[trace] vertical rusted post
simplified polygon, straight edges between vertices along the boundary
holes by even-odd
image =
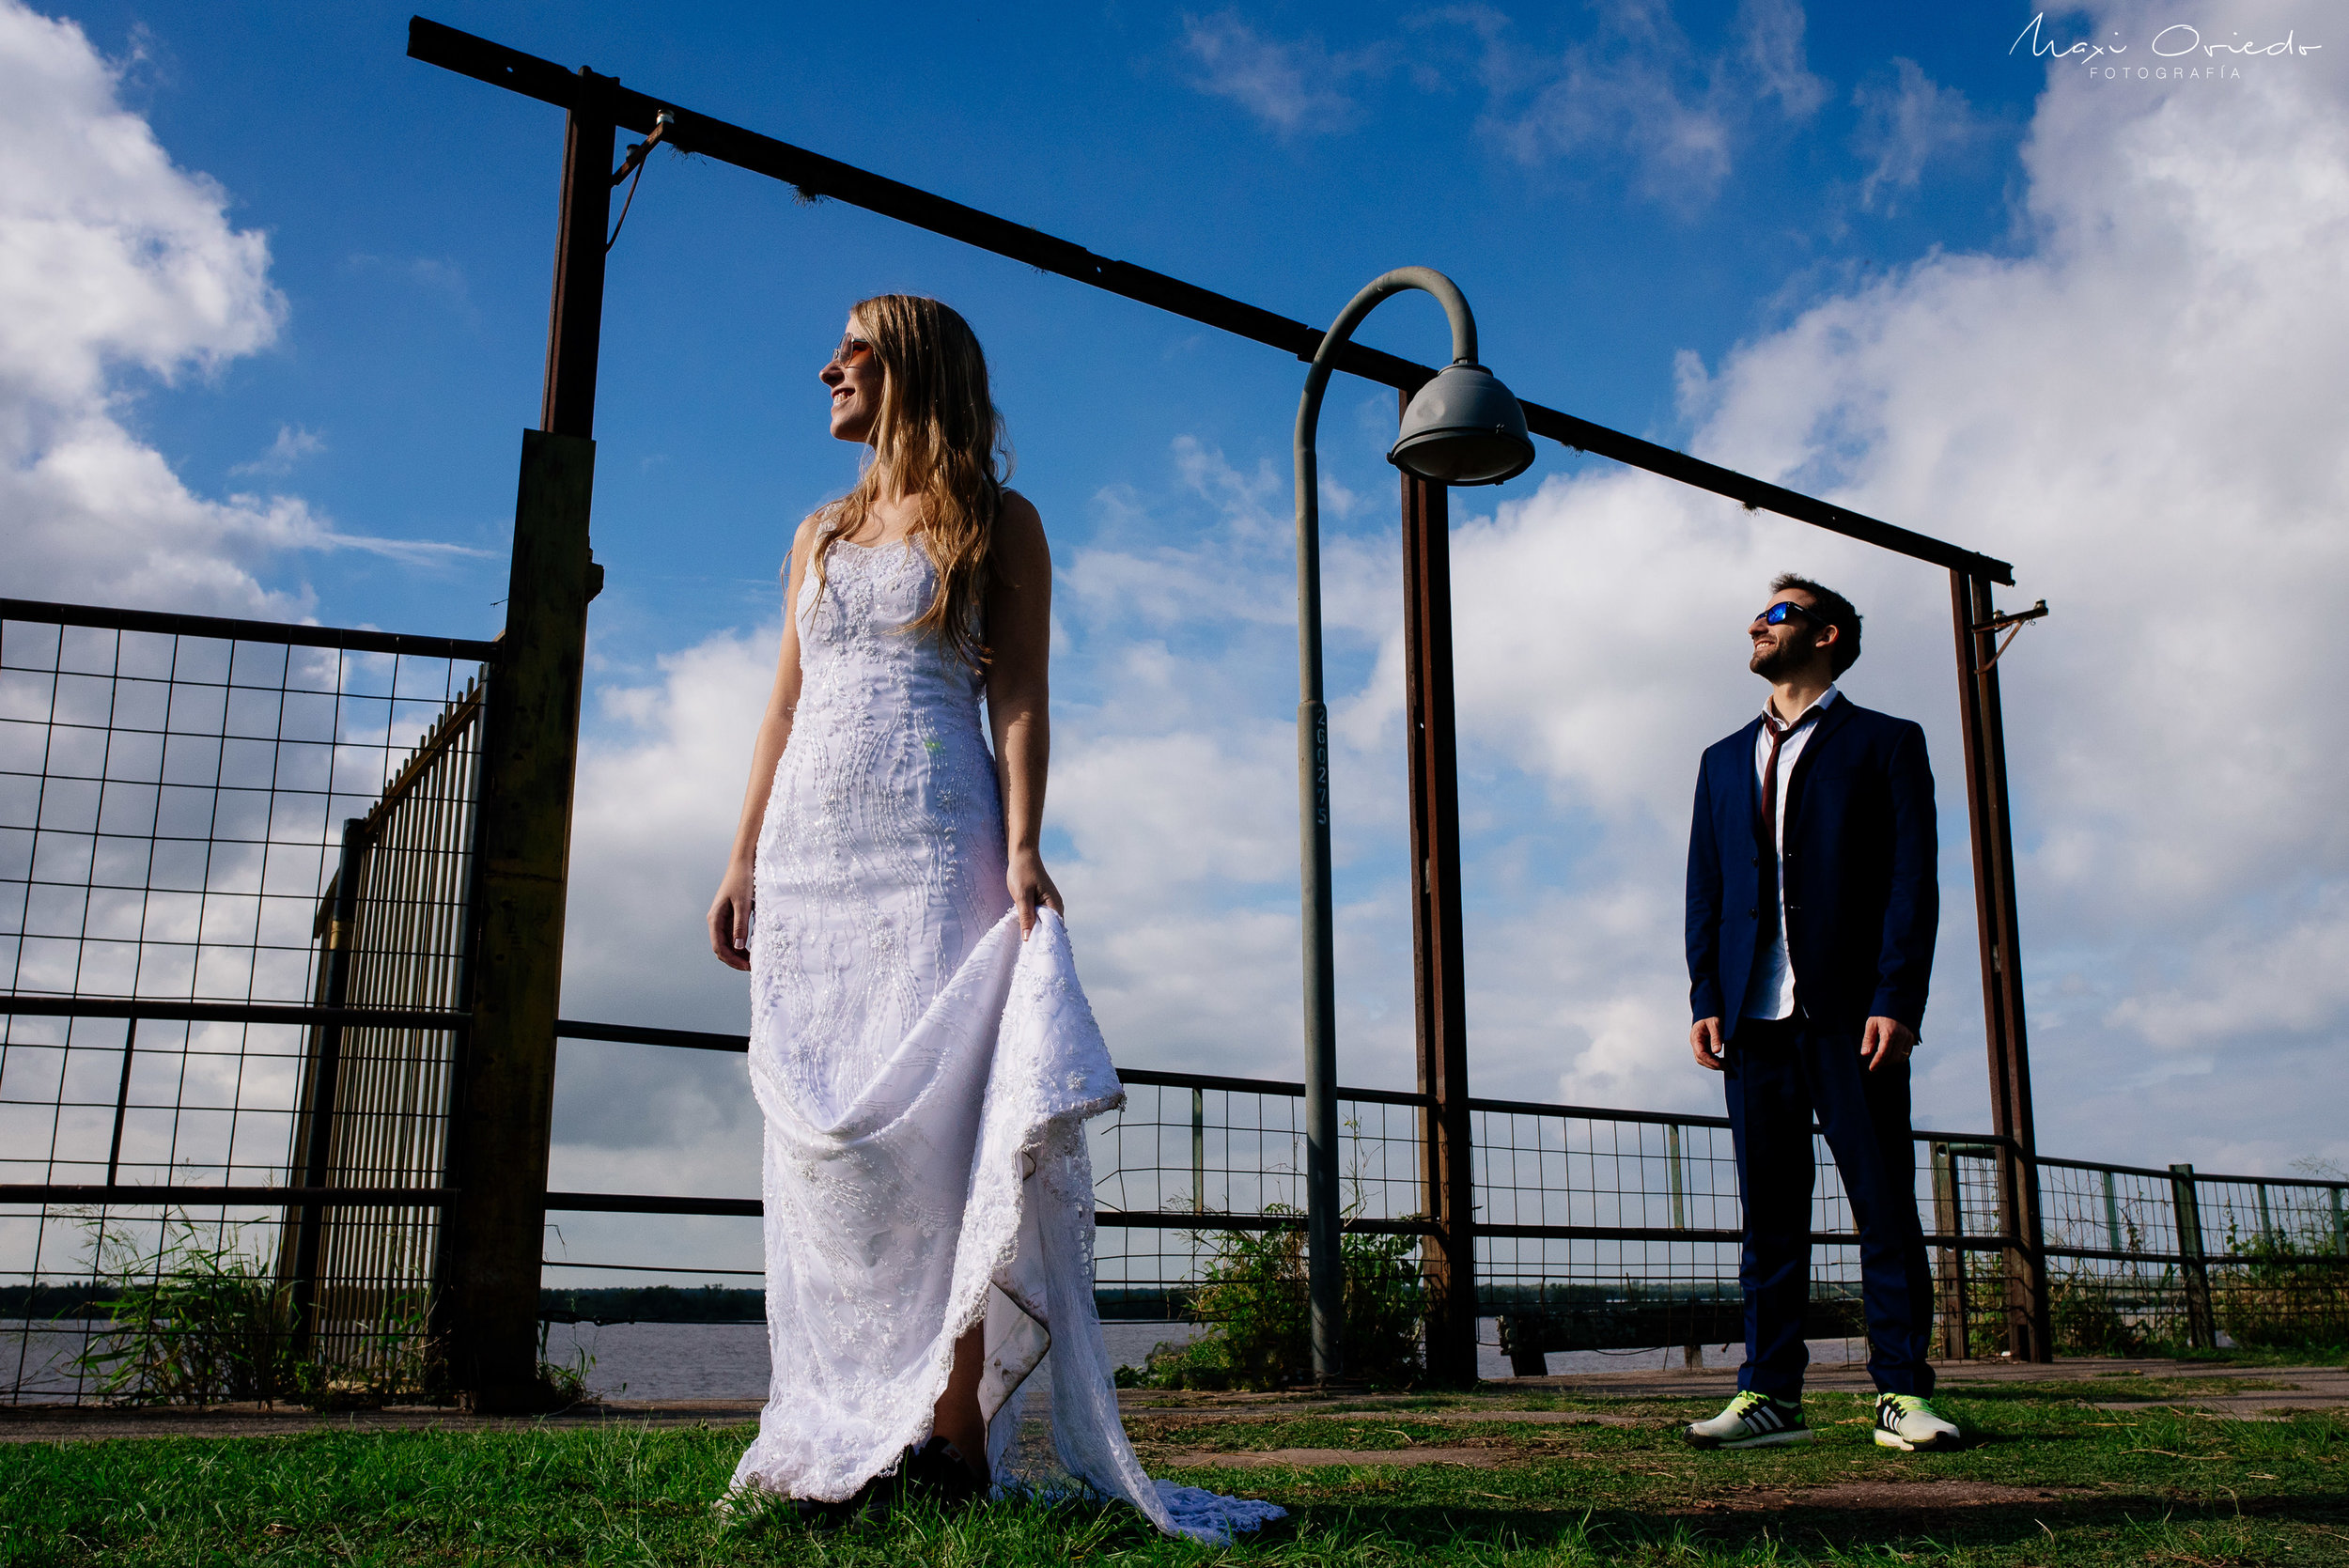
[[[586,439],[593,435],[615,126],[603,106],[602,93],[617,82],[582,69],[579,101],[568,115],[564,171],[540,427],[546,432]]]
[[[1432,1102],[1422,1113],[1423,1178],[1427,1217],[1437,1227],[1422,1252],[1429,1294],[1425,1348],[1429,1376],[1438,1383],[1471,1385],[1477,1377],[1477,1306],[1473,1230],[1474,1202],[1468,1094],[1455,698],[1446,488],[1406,474],[1402,477],[1406,667],[1418,1087]]]
[[[302,1121],[303,1141],[299,1185],[312,1189],[331,1184],[334,1125],[338,1099],[343,1025],[330,1020],[315,1027]],[[351,940],[365,845],[366,818],[350,818],[344,822],[332,910],[322,939],[323,973],[319,994],[322,1006],[340,1009],[348,1001]],[[319,1311],[319,1281],[325,1219],[322,1205],[312,1200],[300,1205],[293,1257],[292,1296],[295,1312],[293,1354],[300,1360],[313,1356]]]
[[[1929,1151],[1935,1208],[1935,1230],[1951,1239],[1949,1245],[1938,1249],[1937,1274],[1943,1358],[1951,1359],[1968,1358],[1970,1355],[1964,1241],[1965,1226],[1963,1193],[1953,1150],[1947,1142],[1933,1142]]]
[[[457,1193],[444,1219],[437,1327],[451,1381],[478,1410],[528,1410],[545,1402],[537,1374],[537,1329],[570,828],[588,605],[602,576],[588,551],[594,454],[592,436],[614,129],[602,97],[611,81],[583,70],[579,96],[569,111],[541,429],[524,431],[506,630],[487,693],[477,845],[479,897],[470,1012],[453,1103],[449,1165]]]
[[[2191,1163],[2170,1164],[2175,1232],[2186,1307],[2188,1343],[2195,1348],[2216,1348],[2216,1326],[2199,1205],[2198,1182]]]
[[[1952,569],[1953,613],[1994,1130],[2009,1141],[2001,1159],[2001,1224],[2008,1241],[2005,1274],[2009,1352],[2017,1360],[2047,1361],[2053,1358],[2046,1278],[2015,885],[2015,868],[2002,720],[1993,634],[1983,629],[1994,613],[1990,581]]]
[[[1666,1151],[1671,1227],[1676,1231],[1688,1229],[1687,1184],[1684,1170],[1683,1129],[1681,1124],[1672,1123],[1665,1126]],[[1703,1344],[1692,1339],[1683,1343],[1683,1366],[1699,1369],[1704,1364]],[[1697,1310],[1695,1298],[1691,1296],[1688,1303],[1692,1335]]]
[[[1194,1086],[1190,1093],[1190,1129],[1193,1208],[1194,1213],[1206,1213],[1206,1175],[1204,1106],[1204,1091]]]

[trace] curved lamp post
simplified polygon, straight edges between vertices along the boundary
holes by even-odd
[[[1320,408],[1336,353],[1372,309],[1388,296],[1413,287],[1435,295],[1447,312],[1453,338],[1453,361],[1412,396],[1388,460],[1425,481],[1454,486],[1499,484],[1525,471],[1535,455],[1521,409],[1507,389],[1477,363],[1477,331],[1467,302],[1450,279],[1430,269],[1408,266],[1387,272],[1358,293],[1326,333],[1308,372],[1296,423],[1295,450],[1300,697],[1299,725],[1306,1058],[1307,1191],[1311,1331],[1315,1375],[1324,1382],[1342,1376],[1343,1274],[1340,1250],[1339,1133],[1336,1111],[1333,939],[1327,721],[1322,663],[1315,437]]]

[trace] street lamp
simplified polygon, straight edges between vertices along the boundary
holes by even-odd
[[[1327,721],[1322,665],[1315,437],[1320,408],[1336,354],[1374,306],[1392,294],[1417,287],[1441,302],[1453,331],[1453,362],[1420,389],[1407,408],[1388,460],[1424,481],[1453,486],[1498,484],[1524,472],[1535,456],[1522,411],[1506,388],[1477,363],[1477,332],[1469,305],[1452,280],[1430,269],[1408,266],[1387,272],[1354,296],[1322,339],[1306,379],[1294,432],[1300,679],[1299,731],[1306,1059],[1307,1213],[1312,1349],[1315,1379],[1326,1382],[1342,1376],[1343,1281],[1336,1100],[1332,895],[1330,864]]]

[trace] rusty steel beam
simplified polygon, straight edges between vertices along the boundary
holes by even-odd
[[[582,70],[567,125],[541,428],[523,432],[506,629],[487,694],[467,975],[472,1023],[457,1053],[445,1178],[463,1194],[448,1210],[435,1265],[435,1327],[448,1377],[480,1411],[530,1411],[554,1396],[537,1375],[537,1334],[570,839],[588,607],[602,581],[589,548],[595,448],[592,438],[614,127],[602,103],[615,84]]]
[[[367,629],[299,625],[245,619],[0,598],[0,620],[20,620],[59,625],[274,644],[459,660],[487,660],[494,656],[494,644],[474,640]]]
[[[1468,1387],[1476,1381],[1477,1308],[1473,1176],[1469,1094],[1447,489],[1405,473],[1401,476],[1405,661],[1418,1090],[1429,1101],[1421,1112],[1423,1207],[1435,1229],[1423,1244],[1423,1271],[1430,1296],[1425,1326],[1427,1374],[1439,1383]]]
[[[660,99],[419,17],[411,21],[408,54],[413,58],[570,111],[587,104],[620,126],[649,136],[664,110],[674,116],[665,144],[788,183],[804,198],[833,198],[1312,361],[1323,330],[1137,265],[1102,256],[1069,241]],[[2009,564],[1530,401],[1522,401],[1530,430],[1566,445],[1920,560],[2007,583],[2015,580]],[[1348,345],[1335,355],[1335,368],[1410,393],[1434,375],[1433,368],[1358,345]]]
[[[1952,612],[1976,903],[1993,1125],[2009,1151],[2000,1162],[2001,1231],[2012,1238],[2005,1259],[2005,1312],[2010,1352],[2016,1360],[2050,1361],[2053,1352],[2028,1049],[2009,795],[1996,651],[1992,585],[1984,577],[1952,570]]]
[[[446,1375],[481,1410],[528,1411],[550,1397],[537,1374],[536,1331],[550,1153],[562,950],[587,612],[602,578],[589,548],[594,458],[593,435],[615,125],[606,104],[617,83],[584,69],[570,79],[540,429],[524,432],[505,636],[487,698],[474,874],[463,967],[473,1020],[456,1058],[444,1179],[464,1196],[449,1207],[435,1265],[435,1324]]]
[[[447,1212],[436,1271],[437,1328],[453,1383],[482,1411],[537,1408],[545,1393],[537,1377],[537,1326],[569,845],[588,601],[594,595],[587,538],[595,443],[579,436],[524,431],[506,636],[488,691],[477,827],[477,897],[470,970],[472,1023],[458,1050],[448,1143],[448,1181],[464,1194]]]
[[[574,79],[577,99],[568,116],[540,429],[584,439],[593,435],[615,126],[602,103],[617,87],[617,82],[583,69]]]

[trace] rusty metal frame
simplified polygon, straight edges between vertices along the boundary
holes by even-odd
[[[2001,1171],[2002,1228],[2011,1239],[2005,1272],[2008,1352],[2017,1360],[2051,1361],[2053,1343],[2028,1049],[2009,790],[1995,640],[2000,628],[2021,624],[2022,616],[2000,617],[1993,607],[1991,583],[1983,577],[1952,569],[1951,576],[1965,772],[1971,840],[1993,1131],[2010,1143]]]
[[[804,199],[834,199],[1312,361],[1323,330],[630,88],[615,78],[566,68],[418,16],[410,23],[409,56],[567,111],[562,212],[541,429],[580,439],[574,503],[564,512],[562,554],[584,557],[587,486],[613,150],[618,128],[789,184]],[[1420,1083],[1432,1095],[1427,1185],[1446,1306],[1430,1328],[1430,1364],[1473,1369],[1473,1216],[1468,1205],[1470,1158],[1447,545],[1440,487],[1416,493],[1408,478],[1404,502],[1415,968]],[[1979,586],[1982,613],[1957,619],[1979,902],[1986,936],[1997,925],[2006,973],[1990,1033],[1999,1132],[2029,1142],[2029,1101],[1995,669],[1975,669],[1972,628],[1990,616],[1989,584],[2015,582],[2010,564],[1527,400],[1528,428],[1571,447],[1951,570],[1963,594]],[[462,1311],[481,1348],[459,1376],[518,1390],[525,1282],[488,1258],[488,1238],[464,1244],[501,1282]],[[521,1092],[524,1139],[543,1144],[552,1084],[552,976],[559,968],[561,854],[552,861],[555,953],[529,958],[528,1091]],[[569,706],[568,739],[560,717],[546,712],[538,743],[554,751],[538,772],[568,781],[576,752],[578,671],[548,667],[552,706]],[[1435,374],[1433,368],[1352,343],[1335,353],[1335,367],[1410,395]],[[545,1211],[517,1170],[495,1230],[502,1241],[519,1242],[530,1210]],[[2045,1279],[2029,1246],[2039,1308],[2014,1314],[2019,1352],[2045,1355]],[[505,771],[493,766],[485,786],[485,833],[497,837]],[[574,598],[579,625],[553,641],[583,645],[584,605],[601,573],[590,565],[586,597]],[[2017,1201],[2036,1188],[2028,1157],[2013,1161]],[[500,1005],[475,999],[488,1036],[501,1039]],[[518,527],[515,594],[523,594],[523,531]],[[1992,944],[1984,939],[1985,996],[1994,989]],[[503,700],[526,700],[512,673]],[[557,812],[568,838],[568,792]],[[527,474],[521,512],[534,509]],[[468,1234],[459,1214],[450,1235]]]

